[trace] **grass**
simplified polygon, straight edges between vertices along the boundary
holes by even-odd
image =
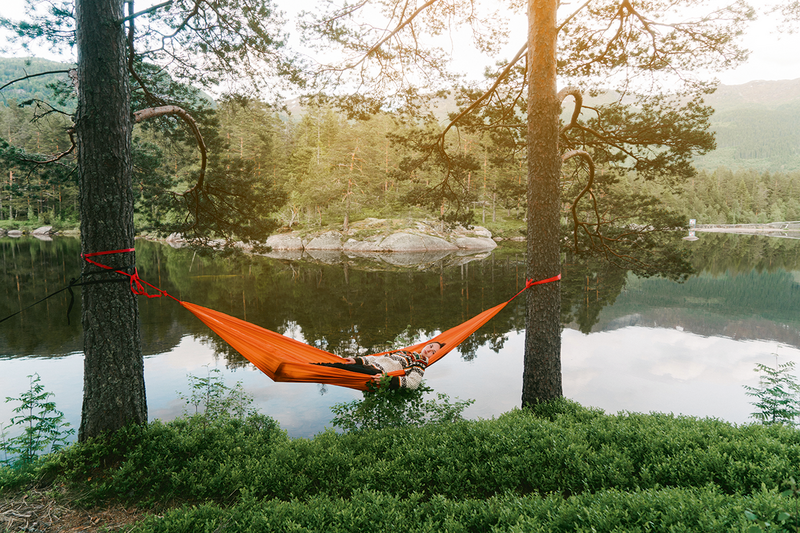
[[[224,420],[209,424],[196,417],[123,430],[111,438],[74,445],[23,470],[0,469],[0,497],[14,502],[32,490],[51,495],[72,509],[127,509],[141,513],[132,521],[137,531],[376,531],[400,526],[405,531],[721,531],[795,531],[797,494],[781,492],[800,466],[800,433],[789,426],[733,425],[718,420],[635,413],[610,415],[563,400],[528,410],[515,410],[496,419],[338,434],[329,430],[310,439],[290,439],[271,418],[258,415],[242,420]]]

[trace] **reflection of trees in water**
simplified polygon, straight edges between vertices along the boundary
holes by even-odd
[[[4,318],[32,304],[48,294],[53,293],[66,286],[70,280],[80,275],[80,245],[77,239],[56,239],[52,241],[44,241],[29,237],[0,239],[0,252],[2,256],[2,274],[0,300],[0,318]],[[82,335],[80,323],[80,290],[75,288],[74,304],[68,325],[67,312],[70,300],[69,292],[65,291],[7,320],[0,325],[0,356],[12,355],[23,356],[35,355],[46,356],[58,356],[82,350]]]
[[[800,240],[747,235],[712,233],[700,233],[700,239],[687,245],[692,251],[691,259],[696,271],[716,275],[749,273],[754,270],[758,272],[773,272],[777,270],[800,271]]]
[[[227,313],[279,332],[297,331],[307,342],[342,355],[387,350],[404,331],[419,340],[456,325],[513,295],[525,285],[524,251],[502,247],[487,259],[449,267],[440,262],[421,269],[370,270],[368,263],[330,265],[282,261],[250,256],[212,257],[147,241],[137,241],[137,262],[141,277],[178,298]],[[700,311],[684,300],[688,291],[714,313],[744,308],[767,319],[784,320],[788,312],[797,315],[795,278],[783,271],[799,270],[798,241],[729,235],[703,235],[700,241],[680,245],[692,251],[691,262],[700,274],[681,286],[669,280],[641,280],[599,258],[566,256],[563,264],[562,299],[562,323],[585,332],[608,325],[618,317],[648,309],[691,308],[696,317]],[[3,261],[1,311],[3,317],[65,285],[80,273],[79,240],[64,238],[48,242],[26,239],[0,239]],[[27,356],[57,356],[81,350],[80,291],[78,287],[70,326],[65,318],[70,296],[66,291],[0,325],[0,355]],[[168,298],[140,299],[144,354],[153,355],[172,350],[187,333],[207,342],[233,366],[245,366],[247,362],[180,305]],[[507,333],[524,329],[525,306],[522,299],[507,308],[459,347],[464,359],[473,359],[482,345],[498,351],[507,338]],[[725,272],[748,273],[770,271],[770,276],[714,277]],[[738,331],[766,328],[740,323]],[[695,319],[696,324],[711,324],[712,318]],[[678,278],[677,259],[669,275]],[[651,257],[668,257],[662,250]]]

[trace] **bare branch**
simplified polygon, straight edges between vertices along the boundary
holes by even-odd
[[[136,13],[130,14],[127,16],[118,20],[117,23],[120,24],[133,19],[142,15],[150,13],[164,7],[170,6],[173,2],[173,0],[169,0],[167,1],[156,5]]]
[[[463,117],[470,113],[495,92],[500,83],[506,79],[511,69],[521,58],[525,56],[528,47],[526,43],[517,53],[513,59],[505,66],[503,70],[498,76],[494,83],[488,90],[465,109],[457,116],[445,127],[440,136],[440,142],[444,144],[444,138],[448,131]]]
[[[180,118],[188,125],[195,137],[199,149],[201,153],[201,167],[197,182],[193,186],[183,193],[177,194],[179,196],[187,196],[203,189],[207,159],[207,149],[203,139],[202,135],[196,122],[187,111],[177,106],[171,105],[167,105],[154,108],[149,108],[138,111],[134,113],[134,122],[138,123],[146,120],[163,116],[176,116]]]
[[[561,30],[582,10],[592,2],[592,0],[588,0],[572,13],[566,17],[564,21],[558,26],[556,31],[560,33]]]
[[[589,171],[589,176],[587,183],[583,189],[572,202],[571,211],[574,224],[573,234],[575,249],[578,250],[578,234],[579,228],[587,226],[578,220],[577,211],[577,204],[584,195],[590,191],[594,181],[595,171],[594,161],[589,153],[581,150],[573,150],[562,155],[562,163],[573,158],[580,158],[587,164]],[[597,216],[597,222],[599,228],[599,213],[597,213],[597,206],[595,201],[594,205]]]
[[[42,160],[20,159],[20,161],[41,165],[47,164],[54,163],[60,160],[73,152],[76,147],[76,144],[74,136],[75,131],[74,128],[70,128],[67,130],[71,143],[70,148],[66,151],[59,154],[51,158],[46,160]]]
[[[48,75],[53,74],[69,74],[71,69],[67,69],[65,70],[60,70],[48,71],[34,74],[30,74],[23,77],[12,80],[6,83],[0,87],[0,91],[13,84],[22,81],[36,77]]]

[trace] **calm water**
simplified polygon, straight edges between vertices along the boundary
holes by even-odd
[[[663,411],[747,423],[752,408],[742,386],[758,384],[754,364],[789,360],[800,361],[800,271],[798,241],[731,235],[701,235],[701,241],[680,244],[690,250],[695,271],[684,284],[656,278],[643,279],[607,266],[595,267],[567,263],[564,268],[562,356],[565,397],[608,411]],[[342,355],[380,351],[401,335],[426,338],[508,298],[524,285],[524,252],[503,246],[484,259],[450,257],[410,267],[352,259],[328,264],[308,259],[232,258],[214,259],[151,242],[137,241],[137,260],[141,277],[180,299],[217,309]],[[221,369],[229,386],[240,380],[261,411],[277,419],[292,437],[312,436],[329,425],[332,404],[361,397],[356,391],[329,386],[273,383],[171,299],[140,299],[149,417],[168,420],[184,412],[179,393],[188,394],[188,374],[203,376],[212,368]],[[15,396],[27,389],[28,375],[36,372],[74,428],[78,426],[82,396],[82,364],[79,292],[68,321],[69,295],[66,291],[0,324],[0,397]],[[519,405],[524,337],[524,299],[512,305],[426,373],[427,385],[454,398],[477,400],[465,413],[470,418],[494,417]],[[3,291],[0,295],[0,319],[64,286],[79,273],[79,243],[73,239],[40,240],[1,238]],[[13,403],[0,404],[0,424],[10,420]]]

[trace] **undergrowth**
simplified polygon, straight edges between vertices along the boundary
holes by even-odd
[[[800,458],[800,433],[790,426],[753,424],[738,427],[722,421],[660,414],[621,413],[613,416],[563,400],[522,410],[514,410],[496,419],[341,433],[330,430],[309,439],[290,439],[274,420],[266,416],[224,417],[211,421],[195,417],[128,428],[109,437],[76,444],[36,463],[33,477],[40,485],[57,481],[74,487],[81,505],[100,505],[114,500],[159,511],[139,526],[142,531],[373,531],[399,527],[406,531],[742,531],[796,531],[796,493],[781,492],[785,481],[797,475]],[[0,469],[0,491],[15,488],[12,469]]]

